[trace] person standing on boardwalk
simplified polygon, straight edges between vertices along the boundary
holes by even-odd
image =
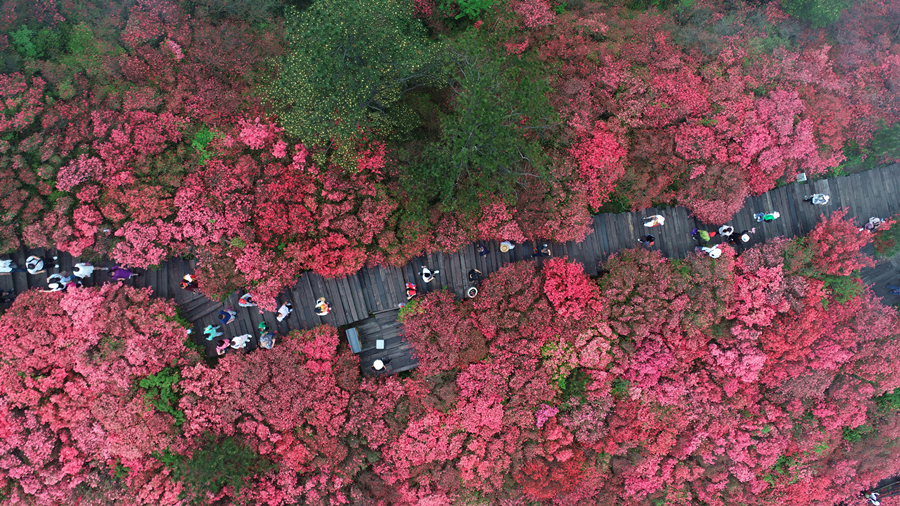
[[[758,222],[770,222],[775,220],[780,217],[780,213],[776,211],[771,213],[757,213],[753,215],[754,219]]]
[[[486,247],[480,242],[479,242],[475,244],[475,249],[479,256],[485,256],[489,253]]]
[[[186,274],[183,278],[182,282],[180,284],[181,288],[186,290],[192,293],[196,293],[198,291],[199,287],[198,283],[190,274]]]
[[[431,271],[423,265],[421,275],[425,283],[429,283],[434,280],[434,275],[440,272],[439,270]]]
[[[126,280],[139,275],[131,271],[116,264],[109,269],[111,280]]]
[[[92,275],[95,268],[91,263],[87,262],[81,262],[73,266],[73,275],[74,275],[82,279],[89,277]]]
[[[638,239],[638,242],[644,246],[651,247],[652,247],[655,241],[655,237],[651,234],[647,234],[647,235],[642,237]]]
[[[385,358],[383,359],[378,359],[374,360],[371,370],[376,373],[380,373],[391,372],[385,367],[393,360],[390,358]]]
[[[552,251],[548,244],[543,244],[539,250],[532,254],[532,258],[543,257],[552,257]]]
[[[407,300],[411,300],[413,298],[417,295],[417,288],[416,284],[407,282],[406,285],[406,290]]]
[[[805,196],[803,200],[809,202],[814,205],[827,205],[830,200],[830,196],[825,194],[812,194],[814,195]]]
[[[643,226],[648,227],[653,227],[660,226],[664,225],[665,217],[661,215],[655,215],[649,216],[644,218]]]
[[[720,236],[725,237],[730,237],[734,232],[734,228],[728,225],[724,225],[719,228],[718,232]]]
[[[503,241],[502,243],[501,241],[499,248],[502,253],[507,253],[513,249],[515,248],[515,246],[512,242],[508,241]]]
[[[218,316],[221,323],[225,325],[232,323],[236,320],[236,313],[233,309],[233,307],[229,307],[220,311],[219,316]]]
[[[480,278],[482,273],[480,270],[474,269],[470,269],[467,274],[468,279],[470,283],[477,286],[480,282]]]
[[[5,260],[0,260],[0,274],[10,274],[16,272],[27,272],[26,269],[22,269],[17,266],[10,258]]]
[[[276,320],[281,323],[289,314],[293,312],[292,303],[287,302],[281,305],[277,311]]]
[[[315,309],[318,316],[322,317],[326,316],[330,313],[331,309],[330,305],[326,301],[325,297],[320,297],[316,302]]]

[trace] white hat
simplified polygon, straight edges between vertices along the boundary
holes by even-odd
[[[384,368],[384,364],[380,359],[376,359],[373,363],[373,365],[374,369],[379,370],[383,369]]]
[[[509,249],[509,245],[505,243],[501,243],[500,247],[500,251],[504,253],[508,252],[510,248]]]
[[[780,217],[780,213],[776,211],[772,213],[772,215],[774,218],[778,218]]]
[[[719,248],[712,248],[709,252],[709,256],[714,259],[719,258],[722,252]]]
[[[742,234],[741,237],[742,242],[748,242],[750,241],[750,237],[749,234]]]
[[[48,286],[48,288],[52,290],[56,290],[60,289],[60,285],[57,283],[49,283]]]

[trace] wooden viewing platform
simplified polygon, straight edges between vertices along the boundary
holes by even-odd
[[[460,299],[469,286],[466,275],[469,269],[476,268],[486,276],[510,262],[523,261],[544,262],[544,258],[532,259],[534,244],[527,242],[506,253],[500,252],[498,242],[485,241],[489,255],[477,256],[473,243],[453,253],[434,253],[417,257],[401,268],[381,266],[364,268],[353,275],[338,279],[325,279],[311,272],[303,274],[294,285],[281,294],[279,302],[292,302],[295,311],[280,324],[272,313],[259,314],[257,308],[239,308],[236,293],[225,304],[179,289],[182,275],[193,272],[194,262],[171,258],[159,268],[141,272],[142,276],[124,282],[139,287],[152,287],[155,296],[174,299],[190,322],[195,325],[194,335],[198,342],[211,345],[203,340],[202,331],[207,324],[218,324],[218,313],[226,305],[233,306],[238,315],[237,321],[222,328],[226,337],[244,334],[258,335],[257,324],[264,321],[281,336],[293,329],[308,329],[320,324],[330,324],[339,327],[360,322],[371,322],[370,315],[392,340],[396,326],[385,321],[406,299],[404,286],[407,281],[416,282],[420,295],[446,287]],[[900,163],[856,174],[825,179],[808,184],[790,184],[745,200],[744,207],[729,223],[738,231],[757,227],[750,246],[778,236],[792,237],[803,236],[815,226],[821,213],[828,215],[842,207],[850,208],[848,214],[862,224],[872,216],[887,217],[900,211]],[[652,208],[637,212],[594,215],[591,232],[582,243],[549,243],[555,257],[565,256],[582,264],[589,275],[596,275],[601,263],[616,252],[636,246],[638,238],[649,232],[656,237],[654,248],[669,258],[683,258],[693,253],[695,244],[689,233],[695,227],[704,227],[681,206],[662,209]],[[884,282],[896,282],[898,269],[888,262],[883,262],[876,268],[863,270],[863,278],[874,285],[873,290],[890,304],[900,299],[887,293]],[[0,289],[22,292],[32,287],[45,288],[48,272],[34,276],[23,273],[0,276]],[[396,345],[394,353],[405,354],[407,360],[389,364],[396,371],[412,364],[411,350],[404,345]],[[831,202],[826,206],[815,206],[803,201],[803,197],[813,193],[830,194]],[[751,215],[763,211],[779,211],[782,218],[770,223],[756,223]],[[325,317],[315,316],[314,305],[317,297],[325,297],[334,309]],[[649,229],[642,226],[642,217],[661,213],[666,219],[664,226]],[[22,250],[10,256],[22,268],[29,253],[48,258],[43,250]],[[418,273],[423,265],[440,272],[433,283],[423,283]],[[89,286],[109,281],[108,272],[98,270],[84,283]],[[66,253],[59,257],[62,270],[70,272],[75,261]],[[360,323],[368,337],[369,323]],[[375,359],[364,352],[361,358]]]
[[[411,354],[411,346],[401,337],[401,325],[397,318],[400,309],[380,312],[370,317],[355,323],[353,327],[358,333],[361,350],[358,354],[363,373],[371,376],[393,374],[410,370],[418,367],[418,362]],[[382,373],[375,372],[371,367],[376,359],[381,360],[386,363],[386,370]],[[379,340],[383,341],[383,348],[378,349],[377,344]]]

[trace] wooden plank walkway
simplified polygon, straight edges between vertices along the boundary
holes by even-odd
[[[209,324],[218,324],[218,312],[226,306],[233,306],[238,313],[238,320],[223,329],[226,337],[248,333],[258,336],[257,325],[264,321],[281,336],[293,329],[306,329],[325,323],[340,327],[364,320],[377,313],[391,314],[406,301],[404,283],[414,281],[422,294],[445,288],[462,298],[467,287],[466,274],[470,268],[477,268],[486,276],[512,261],[534,261],[541,265],[546,259],[530,257],[536,246],[548,242],[556,258],[564,255],[582,264],[588,274],[595,275],[612,253],[637,246],[637,238],[649,232],[657,238],[654,247],[670,258],[684,258],[694,252],[695,243],[689,233],[693,227],[705,227],[682,207],[652,208],[637,212],[593,216],[592,231],[583,242],[559,244],[547,241],[520,244],[509,253],[501,253],[497,242],[485,241],[489,254],[480,257],[471,244],[454,253],[433,253],[417,257],[401,268],[381,266],[365,268],[344,279],[324,279],[313,273],[304,273],[295,285],[281,294],[279,302],[292,302],[295,311],[279,324],[272,313],[261,314],[254,308],[239,308],[235,293],[224,304],[180,289],[179,283],[183,275],[193,271],[196,262],[170,258],[161,268],[147,271],[125,283],[139,287],[151,287],[157,296],[174,299],[188,320],[195,324],[195,336],[202,339],[202,329]],[[821,213],[827,215],[845,206],[858,223],[864,223],[872,216],[887,217],[900,211],[900,163],[857,174],[821,180],[808,184],[790,184],[761,195],[747,198],[742,209],[731,222],[737,232],[756,226],[750,246],[779,236],[792,237],[805,235],[815,226]],[[891,303],[900,299],[887,294],[884,283],[896,281],[898,268],[889,262],[882,262],[878,268],[864,270],[864,278],[874,283],[874,291]],[[49,271],[36,276],[20,273],[0,276],[0,290],[14,290],[19,293],[32,287],[44,288]],[[313,310],[315,299],[325,296],[334,309],[327,317],[318,317]],[[55,251],[23,250],[9,256],[21,267],[29,254],[52,257]],[[813,193],[831,194],[831,203],[826,206],[814,206],[802,200],[804,196]],[[642,226],[642,217],[660,213],[666,217],[665,226],[650,229]],[[752,216],[755,212],[779,211],[782,218],[770,223],[756,223]],[[432,283],[424,284],[419,274],[423,265],[440,272]],[[108,272],[97,270],[84,284],[91,286],[109,281]],[[69,271],[76,260],[62,253],[59,259],[61,269]],[[364,371],[372,364],[362,363]]]

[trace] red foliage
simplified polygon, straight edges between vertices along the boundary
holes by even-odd
[[[813,266],[820,272],[830,275],[847,275],[863,267],[870,267],[875,265],[873,260],[859,251],[873,240],[872,234],[864,230],[860,231],[852,222],[844,220],[847,209],[835,210],[827,219],[823,214],[822,219],[810,233],[807,239],[807,243],[814,253],[812,258]]]
[[[1,445],[4,486],[14,502],[75,503],[81,495],[77,488],[94,489],[114,500],[124,500],[125,487],[106,480],[116,462],[132,469],[127,481],[138,496],[144,496],[143,485],[157,477],[168,475],[150,455],[152,451],[183,445],[170,415],[148,407],[134,391],[135,382],[185,357],[185,328],[174,322],[174,308],[170,303],[150,298],[149,291],[114,284],[55,293],[27,292],[19,296],[12,308],[0,318],[0,337],[3,359],[0,363],[0,408],[5,434]],[[158,484],[155,496],[164,503],[174,504],[174,496],[163,501],[159,492],[174,489],[174,484]]]
[[[544,292],[560,316],[565,319],[569,318],[580,320],[588,314],[592,315],[600,310],[599,293],[596,286],[585,275],[583,268],[579,263],[566,263],[567,257],[551,259],[544,264]]]
[[[483,359],[487,351],[484,338],[474,327],[468,316],[469,310],[468,305],[454,303],[452,293],[445,291],[438,291],[414,300],[406,310],[403,322],[403,335],[410,343],[419,362],[419,369],[425,376],[454,369],[463,368],[468,364]]]
[[[580,177],[586,181],[588,188],[588,204],[595,209],[599,208],[613,190],[617,181],[624,173],[624,168],[621,163],[621,159],[627,154],[616,139],[603,122],[598,121],[595,125],[590,137],[572,147],[569,152],[578,162],[579,168],[578,173]]]

